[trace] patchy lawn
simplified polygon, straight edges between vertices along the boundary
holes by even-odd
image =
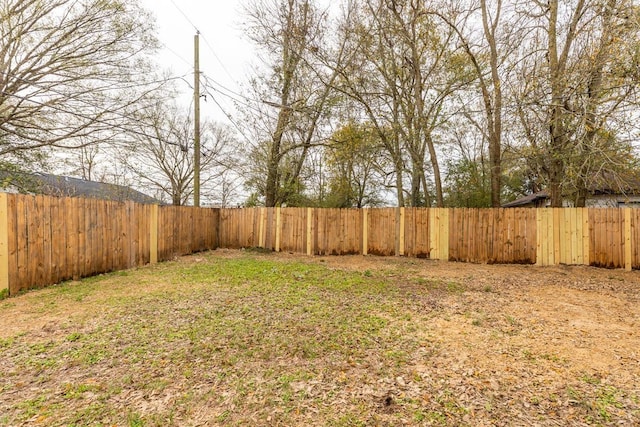
[[[0,426],[38,425],[55,426],[207,426],[214,425],[323,426],[527,426],[640,425],[640,273],[576,267],[490,266],[378,257],[308,257],[240,251],[214,251],[155,266],[86,279],[0,301]]]

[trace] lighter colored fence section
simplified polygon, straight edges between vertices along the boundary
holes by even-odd
[[[544,208],[536,211],[536,215],[538,242],[536,256],[538,265],[555,265],[559,264],[590,265],[590,232],[589,209],[585,208],[568,209],[554,208]],[[598,214],[599,210],[594,210],[594,215]],[[592,228],[599,231],[600,226]]]
[[[8,216],[9,214],[8,209],[8,195],[4,193],[0,193],[0,294],[8,293],[10,288],[9,275],[9,243]]]

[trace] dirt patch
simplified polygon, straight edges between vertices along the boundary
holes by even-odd
[[[318,257],[219,250],[133,271],[113,274],[34,292],[0,302],[0,425],[327,425],[348,426],[371,425],[529,426],[640,425],[640,273],[580,267],[545,268],[515,265],[478,265],[413,259],[352,256]]]

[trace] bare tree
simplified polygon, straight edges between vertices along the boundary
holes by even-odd
[[[319,10],[312,0],[266,0],[253,2],[247,9],[250,23],[249,36],[266,55],[263,59],[269,71],[254,81],[254,96],[270,108],[272,112],[260,114],[264,132],[258,132],[263,138],[263,142],[254,147],[254,159],[259,161],[265,174],[255,173],[251,182],[264,196],[266,206],[274,206],[291,202],[300,192],[301,175],[310,151],[322,140],[318,134],[323,120],[327,115],[332,89],[331,82],[336,79],[336,74],[322,67],[316,59],[325,47],[323,40],[328,18],[327,14]]]
[[[547,180],[552,206],[562,206],[564,196],[573,195],[577,205],[584,205],[587,191],[595,180],[602,180],[603,172],[611,181],[618,171],[628,169],[629,140],[626,144],[621,135],[629,130],[628,117],[632,117],[636,108],[635,97],[639,84],[637,66],[638,36],[640,31],[639,8],[632,0],[575,0],[567,3],[551,0],[546,6],[536,3],[536,7],[526,13],[534,22],[543,21],[532,35],[530,44],[543,49],[525,64],[526,69],[523,73],[532,84],[521,98],[520,117],[529,134],[543,134],[543,145],[535,144],[540,170]],[[538,114],[536,110],[541,110],[545,115]]]
[[[160,191],[162,196],[168,197],[173,205],[186,205],[193,194],[194,162],[193,122],[189,113],[182,113],[178,107],[172,104],[166,105],[159,102],[139,113],[139,125],[134,135],[137,144],[126,146],[122,152],[122,160],[128,167],[129,173],[137,178],[141,184]],[[213,187],[220,183],[218,179],[222,177],[229,181],[225,173],[233,167],[233,155],[230,153],[234,139],[230,131],[224,126],[203,120],[201,127],[201,186],[204,194],[213,192]]]
[[[490,167],[491,203],[492,207],[499,207],[501,203],[502,184],[503,116],[504,95],[503,88],[508,80],[514,53],[522,41],[521,26],[523,21],[511,9],[514,4],[500,0],[462,0],[454,3],[444,10],[432,9],[430,13],[440,18],[449,27],[455,31],[457,37],[456,41],[466,55],[474,72],[477,88],[481,96],[481,107],[484,118],[481,122],[472,118],[474,114],[465,109],[465,116],[472,121],[487,140]]]
[[[366,118],[374,127],[393,164],[398,205],[422,206],[431,204],[433,198],[439,207],[444,203],[438,146],[441,136],[439,129],[448,116],[447,107],[448,98],[459,88],[468,83],[464,68],[449,42],[454,33],[450,28],[438,28],[429,12],[430,2],[367,0],[359,3],[360,7],[351,24],[346,19],[342,29],[351,40],[350,48],[353,54],[340,70],[339,90],[360,104]]]
[[[95,0],[80,1],[68,0],[0,0],[0,33],[2,37],[0,48],[0,154],[5,158],[12,155],[20,156],[46,146],[67,148],[85,146],[124,132],[123,124],[139,99],[151,88],[143,83],[146,79],[145,54],[155,46],[151,17],[135,1]]]

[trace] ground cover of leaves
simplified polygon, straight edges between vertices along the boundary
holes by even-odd
[[[640,273],[577,267],[544,268],[532,266],[476,265],[401,258],[361,257],[316,257],[217,250],[158,265],[71,282],[0,301],[0,426],[215,426],[316,426],[533,426],[640,425]]]

